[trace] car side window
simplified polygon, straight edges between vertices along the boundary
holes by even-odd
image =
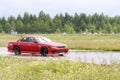
[[[30,37],[28,37],[27,40],[27,42],[34,42],[36,40],[34,38]]]
[[[34,38],[30,37],[25,37],[21,39],[21,42],[34,42],[36,40]]]
[[[23,37],[21,40],[21,42],[27,42],[27,37]]]

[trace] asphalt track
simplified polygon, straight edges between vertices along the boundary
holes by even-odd
[[[0,56],[14,56],[20,58],[26,58],[41,59],[47,59],[45,60],[50,59],[56,59],[54,60],[59,59],[63,59],[72,60],[84,62],[90,63],[101,64],[105,64],[109,65],[114,63],[115,64],[120,64],[120,52],[105,51],[90,51],[86,50],[88,51],[84,50],[69,50],[69,51],[68,55],[62,56],[64,57],[54,56],[55,57],[51,56],[43,57],[39,55],[24,54],[23,54],[20,56],[16,56],[12,53],[8,52],[6,47],[0,47]]]

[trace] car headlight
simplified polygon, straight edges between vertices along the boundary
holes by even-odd
[[[56,46],[51,46],[51,48],[59,48]]]

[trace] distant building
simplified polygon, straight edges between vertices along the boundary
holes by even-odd
[[[17,34],[17,32],[13,30],[11,30],[11,34]]]

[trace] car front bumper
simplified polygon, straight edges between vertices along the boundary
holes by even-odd
[[[47,53],[54,54],[68,54],[68,50],[70,49],[66,48],[50,48],[49,52]]]

